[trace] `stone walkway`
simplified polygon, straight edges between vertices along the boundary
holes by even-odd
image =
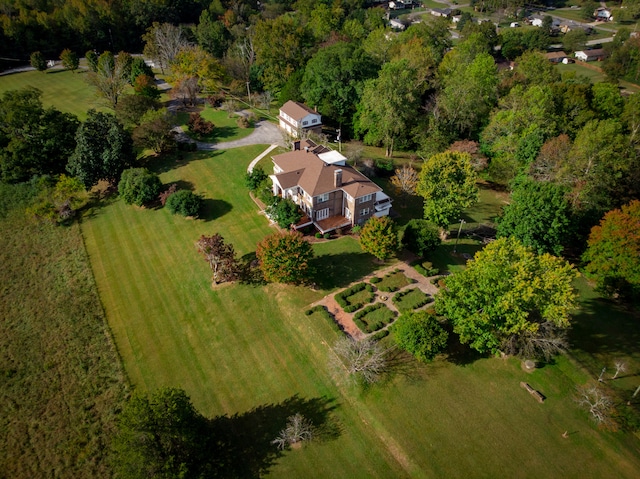
[[[423,292],[433,297],[438,292],[438,288],[430,282],[433,277],[428,278],[419,273],[411,266],[406,262],[400,262],[366,276],[342,289],[331,294],[312,304],[311,307],[318,305],[325,306],[334,317],[345,333],[354,339],[359,340],[370,335],[361,331],[353,321],[353,317],[357,311],[353,313],[346,313],[338,304],[334,298],[336,294],[350,287],[355,284],[368,281],[374,277],[382,277],[391,272],[397,269],[401,270],[405,276],[416,281],[416,282],[399,289],[398,291],[391,293],[376,291],[374,301],[368,304],[373,304],[382,302],[392,311],[399,312],[391,298],[399,291],[406,289],[418,288]],[[388,297],[386,301],[381,300],[382,296]],[[376,333],[370,333],[371,336]]]

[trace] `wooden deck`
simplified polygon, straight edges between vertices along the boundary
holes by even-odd
[[[319,229],[321,233],[325,233],[330,232],[339,228],[346,227],[351,225],[351,221],[343,216],[339,215],[337,216],[333,216],[323,220],[314,222],[315,226]]]

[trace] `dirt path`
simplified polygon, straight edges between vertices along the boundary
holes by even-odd
[[[319,301],[315,302],[310,306],[323,305],[332,314],[345,333],[357,340],[362,339],[374,333],[368,334],[362,332],[357,326],[353,320],[354,313],[346,313],[338,304],[334,298],[336,294],[350,287],[354,284],[369,280],[375,276],[381,277],[397,269],[401,270],[406,277],[415,280],[415,283],[405,286],[399,290],[418,288],[423,292],[432,296],[438,292],[438,288],[430,282],[431,278],[427,278],[420,274],[406,262],[400,262],[362,278],[342,289],[324,297]],[[398,292],[390,293],[376,291],[374,300],[371,304],[382,302],[391,310],[400,313],[390,298]],[[388,298],[382,301],[382,297]]]

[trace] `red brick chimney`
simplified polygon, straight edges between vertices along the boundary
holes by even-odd
[[[342,186],[342,170],[340,169],[338,169],[334,171],[334,185],[337,189],[338,188]]]

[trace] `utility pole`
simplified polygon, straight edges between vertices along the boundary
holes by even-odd
[[[457,246],[459,239],[459,238],[461,231],[462,226],[465,222],[464,219],[460,219],[460,225],[457,236],[456,241],[454,247],[453,253],[455,254],[457,251]]]

